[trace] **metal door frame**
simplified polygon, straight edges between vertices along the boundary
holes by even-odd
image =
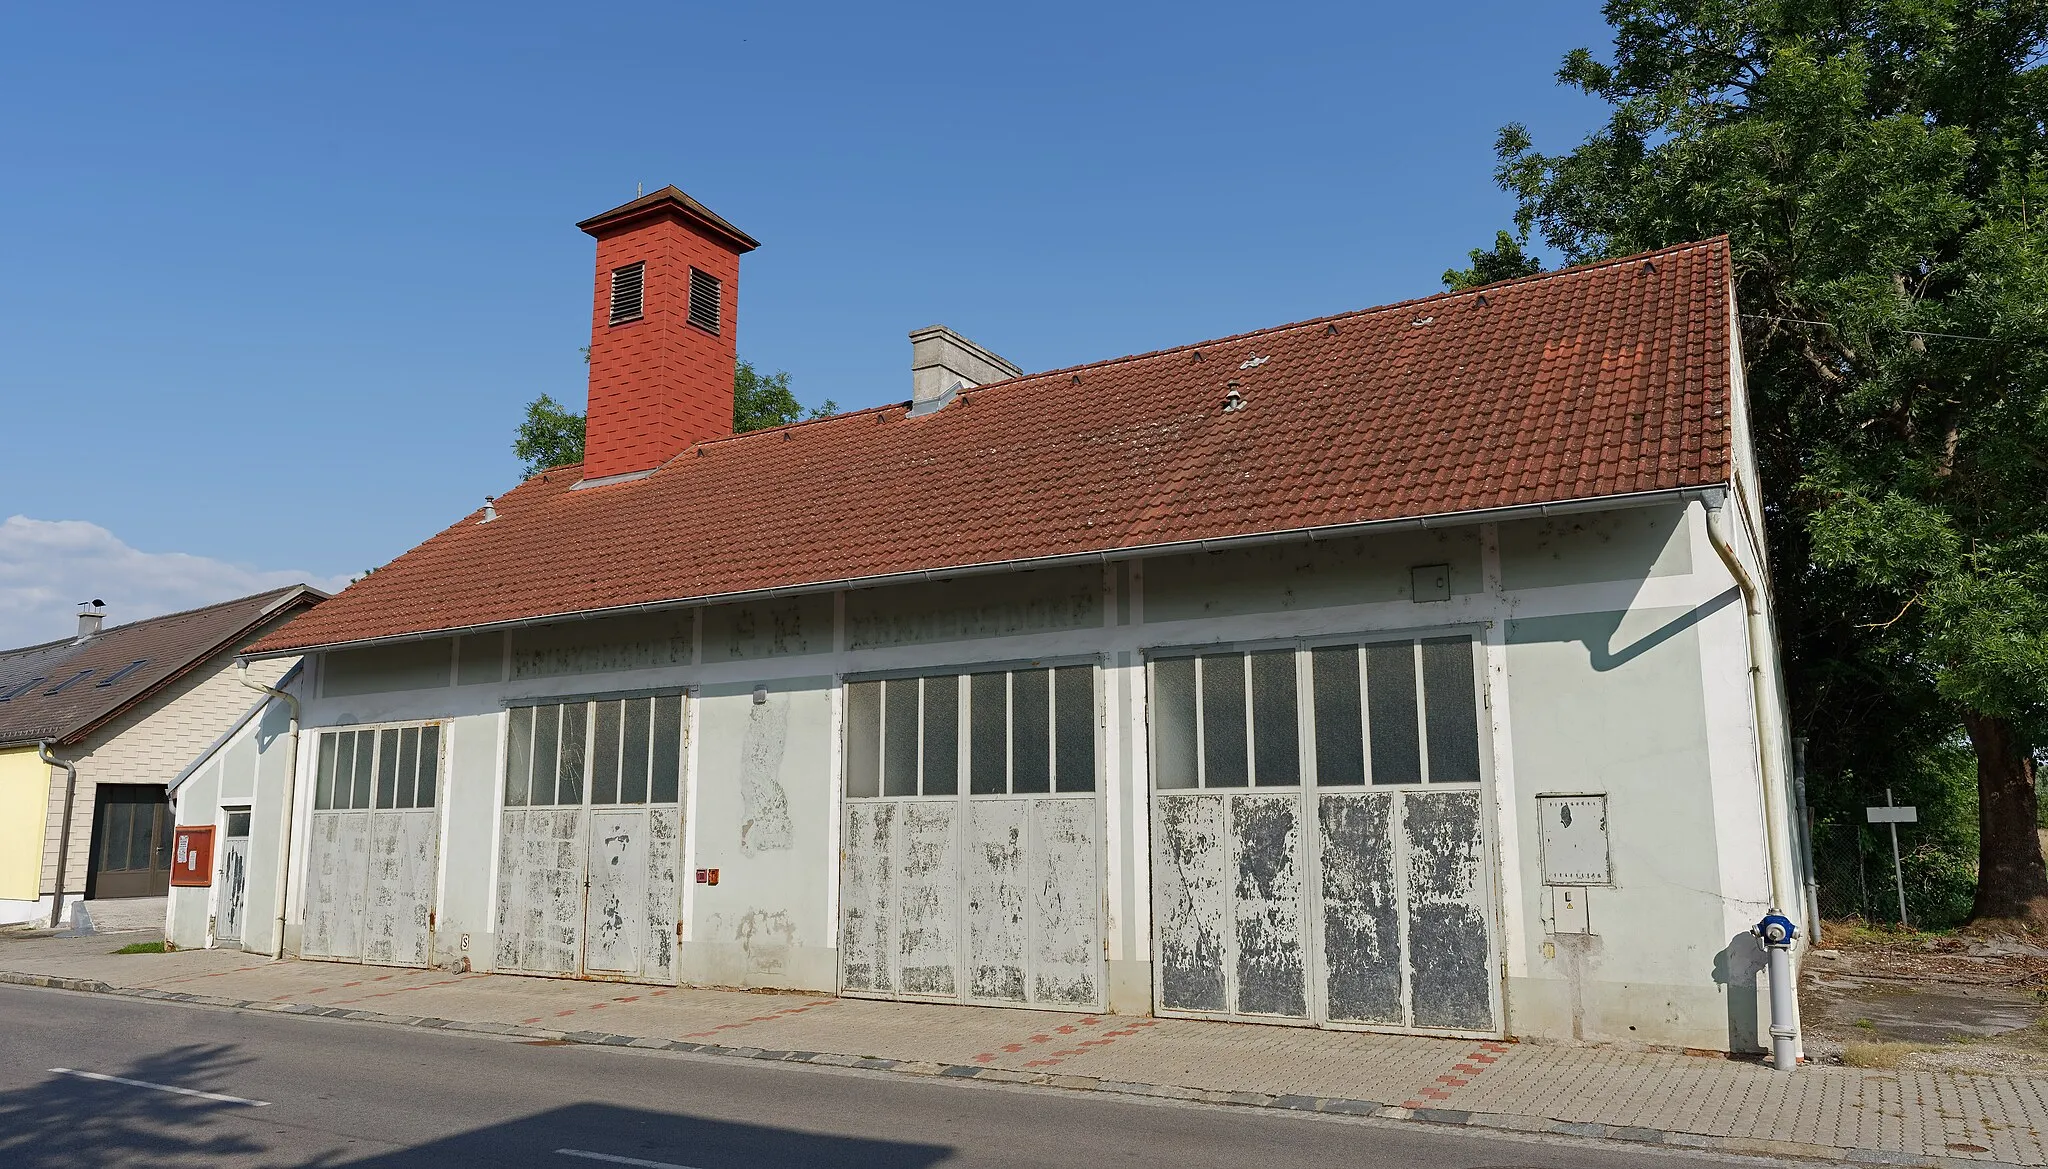
[[[1297,735],[1302,783],[1262,787],[1169,789],[1168,796],[1215,791],[1222,797],[1225,848],[1229,847],[1234,795],[1294,795],[1300,815],[1296,859],[1302,873],[1302,932],[1305,1017],[1168,1008],[1163,1002],[1164,982],[1157,969],[1161,923],[1156,901],[1159,882],[1155,873],[1147,883],[1154,904],[1147,906],[1153,959],[1152,1005],[1155,1016],[1362,1032],[1497,1040],[1507,1034],[1505,979],[1505,908],[1500,899],[1498,810],[1484,621],[1441,626],[1236,640],[1202,644],[1173,643],[1139,649],[1145,675],[1146,793],[1149,824],[1160,824],[1154,736],[1152,666],[1157,660],[1290,649],[1295,653]],[[1466,636],[1472,653],[1475,712],[1481,777],[1478,784],[1368,784],[1333,786],[1332,794],[1386,793],[1391,800],[1390,829],[1395,871],[1404,894],[1400,915],[1402,1003],[1403,1017],[1412,1019],[1413,1005],[1408,929],[1404,792],[1478,791],[1480,803],[1480,881],[1488,936],[1489,1004],[1495,1027],[1485,1031],[1329,1020],[1320,838],[1320,787],[1317,783],[1310,653],[1314,648],[1399,643],[1417,645],[1425,639]],[[1236,962],[1224,962],[1225,1003],[1236,1002]],[[1144,864],[1154,867],[1161,841],[1155,827]],[[1417,747],[1426,761],[1428,748],[1425,725]],[[1235,958],[1234,917],[1233,936],[1226,938],[1226,955]],[[1427,704],[1418,700],[1418,717],[1426,718]],[[1201,726],[1198,690],[1197,727]],[[1361,704],[1367,701],[1361,680]]]
[[[207,948],[214,948],[222,940],[243,944],[247,923],[243,922],[243,933],[231,938],[222,938],[217,931],[221,904],[227,891],[226,874],[228,844],[232,839],[252,840],[254,827],[253,820],[254,803],[253,797],[216,802],[216,838],[220,841],[219,866],[209,892],[208,903]],[[230,837],[227,831],[231,813],[246,812],[251,816],[251,833],[240,838]],[[243,863],[243,875],[245,914],[246,919],[247,872],[248,852],[252,846],[245,845]]]
[[[836,994],[849,998],[1068,1012],[1102,1013],[1109,1001],[1107,946],[1110,890],[1106,887],[1109,834],[1107,826],[1108,788],[1114,760],[1107,758],[1106,720],[1113,716],[1108,699],[1109,659],[1101,653],[920,667],[840,675],[836,685],[841,692],[852,683],[946,676],[965,677],[981,674],[1079,666],[1090,667],[1097,783],[1092,792],[971,794],[970,774],[970,729],[965,716],[960,721],[958,786],[955,795],[845,797],[846,752],[839,750],[840,834],[840,900],[833,908],[837,928],[843,929],[846,847],[854,805],[955,804],[956,936],[953,950],[955,995],[936,995],[851,989],[845,986],[846,949],[842,935],[835,964]],[[1033,801],[1046,799],[1088,801],[1095,842],[1090,852],[1094,870],[1094,942],[1090,952],[1097,996],[1092,1005],[1031,1002],[1029,958],[1036,935],[1027,915],[1026,1001],[972,997],[969,993],[967,888],[965,854],[971,801]],[[900,950],[888,953],[892,984],[900,986]],[[969,686],[960,686],[963,716],[970,701]],[[898,921],[892,911],[892,933]],[[840,735],[846,734],[842,715]]]
[[[297,917],[300,930],[300,956],[309,960],[347,963],[401,969],[432,969],[435,938],[437,934],[439,901],[447,859],[444,847],[447,797],[451,785],[447,762],[452,752],[452,719],[430,718],[315,727],[309,752],[312,766],[306,772],[308,787],[304,794],[306,805],[306,842],[295,883],[301,888]],[[368,818],[378,813],[409,814],[430,811],[436,820],[434,878],[424,893],[429,912],[426,930],[426,960],[419,964],[375,961],[361,956],[344,956],[304,953],[304,929],[308,908],[304,890],[310,883],[317,818],[323,816],[364,815],[366,849],[373,826]],[[376,773],[371,776],[371,805],[363,808],[321,809],[314,807],[319,761],[320,735],[367,731],[375,738],[382,730],[420,729],[429,726],[441,727],[437,740],[435,804],[430,808],[379,808],[375,807]],[[366,863],[364,894],[367,907],[369,871]],[[209,941],[212,934],[212,914],[209,918]]]
[[[682,939],[684,890],[688,880],[684,848],[688,830],[691,785],[696,781],[692,768],[692,710],[698,698],[695,686],[679,688],[661,687],[508,700],[502,713],[508,728],[498,736],[494,774],[493,857],[503,849],[504,817],[509,811],[570,810],[580,812],[575,849],[581,873],[576,919],[578,926],[575,962],[568,971],[534,970],[496,965],[494,954],[493,972],[518,976],[666,986],[683,986]],[[673,807],[678,817],[677,875],[673,917],[677,928],[672,977],[664,982],[645,972],[646,955],[643,949],[640,972],[592,971],[587,966],[592,830],[592,815],[600,809],[643,813],[650,842],[653,811]],[[592,759],[587,747],[594,733],[597,702],[679,697],[678,785],[676,801],[593,804]],[[508,805],[504,803],[509,751],[509,714],[516,707],[572,706],[582,705],[586,721],[584,769],[580,804]],[[489,918],[494,930],[504,895],[502,862],[493,865]]]

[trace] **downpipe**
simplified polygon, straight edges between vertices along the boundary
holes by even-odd
[[[48,741],[40,741],[37,745],[38,758],[47,765],[63,768],[67,774],[55,868],[55,882],[49,926],[53,930],[59,927],[64,904],[64,888],[70,843],[69,837],[73,816],[77,778],[77,770],[74,763],[50,755]]]
[[[1780,754],[1775,748],[1777,726],[1769,704],[1764,656],[1772,642],[1757,583],[1735,553],[1724,525],[1727,497],[1704,504],[1709,541],[1733,577],[1744,600],[1747,626],[1747,652],[1759,770],[1763,788],[1769,885],[1773,904],[1765,920],[1752,930],[1769,950],[1772,1049],[1774,1065],[1782,1071],[1798,1067],[1800,1045],[1798,1008],[1790,950],[1797,931],[1778,907],[1803,905],[1803,891],[1795,887],[1793,867],[1785,853],[1791,830],[1786,801],[1789,785]],[[1775,942],[1764,929],[1773,922],[1782,923],[1783,940]]]
[[[247,659],[236,659],[237,680],[244,686],[282,700],[287,706],[289,714],[286,759],[286,774],[281,807],[281,843],[276,891],[276,912],[273,957],[281,959],[285,953],[286,900],[288,888],[292,846],[295,836],[294,812],[300,724],[302,711],[299,699],[287,691],[255,681],[249,677]]]

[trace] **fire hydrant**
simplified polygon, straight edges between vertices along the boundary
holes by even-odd
[[[1770,1029],[1773,1063],[1779,1070],[1790,1070],[1798,1066],[1798,1032],[1793,1022],[1795,1006],[1791,951],[1796,932],[1795,924],[1777,908],[1773,906],[1752,930],[1767,950],[1770,987]]]

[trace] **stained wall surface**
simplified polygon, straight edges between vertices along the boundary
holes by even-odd
[[[446,651],[344,661],[306,706],[309,729],[438,718],[451,726],[433,961],[489,970],[502,950],[504,726],[514,704],[680,690],[690,692],[677,893],[680,935],[675,981],[830,990],[881,962],[895,979],[949,976],[971,990],[974,947],[1001,940],[972,910],[968,825],[945,828],[963,897],[931,929],[842,938],[939,877],[841,835],[880,827],[844,814],[844,681],[1001,664],[1094,663],[1102,786],[1089,816],[1103,955],[1101,1001],[1119,1011],[1216,991],[1173,983],[1157,946],[1183,933],[1154,920],[1155,882],[1214,880],[1160,866],[1162,834],[1201,831],[1198,821],[1155,822],[1147,657],[1214,647],[1304,646],[1334,638],[1474,638],[1484,777],[1455,808],[1425,801],[1397,813],[1370,789],[1290,807],[1285,823],[1266,825],[1264,805],[1246,806],[1242,833],[1272,832],[1356,865],[1300,864],[1253,882],[1272,903],[1245,901],[1220,886],[1213,926],[1284,966],[1294,951],[1260,930],[1308,906],[1271,900],[1312,888],[1324,914],[1311,928],[1351,953],[1387,942],[1386,872],[1367,861],[1396,834],[1452,832],[1444,815],[1477,816],[1478,838],[1458,837],[1459,878],[1438,901],[1420,876],[1407,919],[1479,914],[1499,948],[1484,974],[1496,1002],[1400,1000],[1406,1018],[1463,1031],[1743,1047],[1755,1037],[1743,1014],[1755,987],[1731,930],[1767,900],[1766,851],[1741,606],[1695,504],[1411,532],[688,609],[463,638]],[[1590,890],[1590,926],[1559,920],[1542,872],[1535,797],[1589,791],[1610,797],[1614,883]],[[1316,970],[1313,994],[1337,1024],[1390,1026],[1385,966],[1358,959]],[[1298,979],[1265,977],[1256,962],[1232,982],[1233,1005],[1287,1015]],[[927,960],[917,948],[953,936],[968,959]],[[311,911],[297,892],[287,914],[296,927]],[[1441,579],[1444,591],[1417,596],[1416,582]],[[300,864],[308,824],[295,816]]]

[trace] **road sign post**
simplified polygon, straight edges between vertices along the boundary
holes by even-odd
[[[1898,823],[1917,823],[1917,806],[1898,806],[1894,804],[1892,790],[1888,787],[1886,791],[1887,804],[1883,806],[1867,806],[1866,811],[1867,822],[1874,824],[1885,823],[1889,828],[1894,859],[1895,883],[1897,892],[1900,922],[1902,927],[1908,925],[1906,902],[1904,894],[1902,865],[1898,834]]]

